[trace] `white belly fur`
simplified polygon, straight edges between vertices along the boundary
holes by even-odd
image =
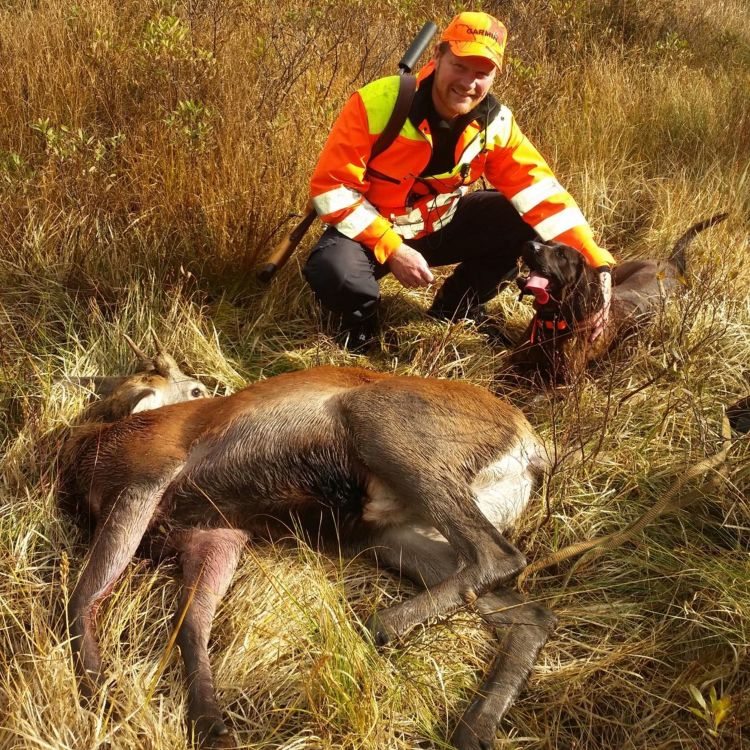
[[[512,451],[499,460],[488,466],[479,473],[472,484],[479,508],[492,524],[501,531],[511,528],[518,520],[528,504],[534,487],[535,478],[545,462],[541,448],[534,439],[529,436],[519,442]]]
[[[492,524],[501,531],[511,528],[517,521],[528,504],[534,487],[535,478],[547,463],[544,448],[533,435],[527,434],[520,438],[512,450],[500,459],[489,465],[478,473],[471,486],[476,498],[477,505]],[[392,489],[375,477],[371,477],[368,483],[367,496],[363,508],[363,520],[385,526],[416,523],[415,517]]]

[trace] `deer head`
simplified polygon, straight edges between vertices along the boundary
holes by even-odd
[[[126,376],[77,378],[70,381],[91,388],[98,399],[86,409],[84,421],[112,422],[132,414],[190,400],[209,397],[210,393],[204,384],[184,373],[172,356],[167,353],[158,338],[154,336],[157,356],[149,358],[126,334],[125,339],[138,358],[136,372]]]

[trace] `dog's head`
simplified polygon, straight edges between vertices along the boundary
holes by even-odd
[[[517,282],[522,294],[532,294],[535,299],[535,306],[538,311],[546,311],[562,317],[570,324],[582,319],[602,305],[601,291],[596,272],[589,266],[581,253],[568,245],[552,241],[548,242],[528,241],[522,248],[523,261],[530,271],[527,277],[518,277]]]

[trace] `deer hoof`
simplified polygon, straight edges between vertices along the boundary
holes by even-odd
[[[458,750],[493,750],[495,743],[495,738],[496,732],[494,726],[490,728],[481,726],[481,722],[468,724],[466,721],[466,715],[459,722],[450,739],[451,744]]]
[[[204,742],[201,746],[201,750],[227,750],[238,747],[237,741],[233,734],[227,730],[225,734],[208,738]]]
[[[196,736],[198,740],[197,744],[200,750],[223,750],[237,747],[237,742],[235,737],[229,730],[221,719],[213,719],[208,721],[200,721],[196,723]]]
[[[391,628],[387,624],[382,616],[378,614],[374,614],[366,621],[366,628],[370,635],[374,643],[378,647],[383,647],[390,643],[393,639],[397,637],[397,633]]]

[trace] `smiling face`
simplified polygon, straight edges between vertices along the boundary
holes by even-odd
[[[496,68],[492,62],[482,57],[470,56],[456,56],[447,48],[435,54],[435,72],[432,93],[432,99],[436,110],[443,119],[449,121],[474,109],[487,95],[494,79]]]

